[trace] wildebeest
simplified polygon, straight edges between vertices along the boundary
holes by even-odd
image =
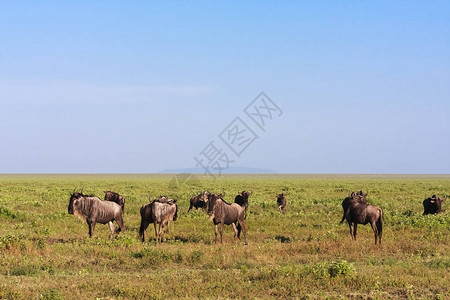
[[[445,202],[446,198],[447,197],[441,198],[440,198],[435,195],[432,195],[434,196],[428,198],[423,201],[424,212],[423,215],[432,214],[437,214],[441,212],[441,207],[443,202]]]
[[[121,206],[122,210],[123,213],[124,211],[125,201],[125,197],[115,192],[111,191],[104,191],[105,195],[104,200],[114,202]]]
[[[112,236],[115,232],[114,226],[112,222],[115,220],[119,226],[118,232],[123,231],[124,227],[122,216],[122,210],[120,206],[114,202],[104,201],[100,200],[98,197],[85,195],[81,192],[80,194],[74,190],[70,198],[68,208],[68,213],[74,215],[82,220],[86,220],[89,227],[89,238],[93,235],[96,223],[104,224],[108,223],[112,234]]]
[[[366,203],[366,198],[368,194],[369,193],[364,194],[362,190],[358,192],[356,192],[354,191],[345,198],[342,203],[343,211],[343,215],[342,219],[340,223],[342,223],[344,222],[346,213],[348,209],[353,203],[358,202],[362,203]]]
[[[282,193],[277,195],[277,206],[281,213],[285,214],[286,204],[287,203],[286,196]]]
[[[140,210],[141,219],[141,223],[139,231],[139,234],[143,242],[145,242],[145,231],[148,227],[150,223],[154,224],[156,238],[157,242],[162,242],[162,234],[161,229],[167,228],[166,229],[168,232],[169,223],[176,220],[178,211],[178,205],[176,204],[177,200],[171,199],[165,196],[161,196],[159,199],[155,199],[150,203],[142,206]]]
[[[209,193],[209,191],[205,191],[202,193],[197,194],[199,195],[194,195],[190,200],[190,204],[189,208],[187,212],[189,212],[194,206],[196,209],[200,208],[205,209],[206,207],[205,203],[203,199],[203,195]]]
[[[242,207],[244,207],[244,215],[245,219],[247,215],[248,204],[248,200],[249,196],[251,196],[253,192],[241,191],[243,192],[238,192],[238,194],[235,198],[235,203],[239,204]]]
[[[377,240],[381,245],[382,231],[382,216],[383,214],[382,209],[376,206],[365,203],[366,200],[364,196],[368,195],[361,192],[355,194],[353,193],[342,202],[344,208],[344,201],[347,207],[344,212],[344,216],[347,221],[349,225],[351,235],[353,240],[356,240],[357,228],[357,224],[364,224],[370,223],[374,233],[375,239],[375,244],[377,244]]]
[[[247,244],[246,235],[246,231],[244,223],[245,216],[244,215],[244,208],[236,203],[227,203],[222,199],[222,195],[214,194],[210,193],[209,195],[205,195],[204,198],[208,208],[208,214],[213,221],[215,228],[215,241],[217,244],[218,228],[219,223],[220,225],[220,241],[222,244],[223,230],[224,224],[228,225],[232,225],[235,232],[234,239],[240,238],[240,233],[242,229],[244,237],[244,241],[245,245]]]

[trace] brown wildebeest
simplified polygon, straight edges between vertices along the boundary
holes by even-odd
[[[194,206],[196,209],[200,208],[205,209],[206,207],[205,203],[203,199],[203,195],[205,194],[209,194],[209,191],[205,191],[202,193],[197,194],[199,195],[194,195],[190,200],[190,204],[189,208],[187,212],[189,212]]]
[[[228,203],[221,199],[221,195],[213,194],[205,195],[205,198],[204,198],[208,208],[208,213],[210,217],[210,221],[212,219],[215,226],[215,241],[217,244],[218,228],[219,223],[220,225],[220,241],[222,244],[223,230],[224,224],[228,225],[232,225],[235,232],[234,239],[240,238],[241,229],[244,235],[244,244],[247,245],[246,235],[246,231],[244,223],[245,216],[244,215],[244,208],[236,203]],[[237,222],[238,226],[235,226]]]
[[[380,245],[381,244],[382,232],[382,216],[383,214],[382,209],[376,206],[365,203],[365,193],[364,195],[361,191],[359,195],[357,192],[355,197],[346,197],[351,199],[346,203],[348,206],[344,213],[345,218],[349,224],[350,232],[353,240],[356,240],[357,228],[357,224],[362,224],[364,225],[370,223],[374,233],[375,239],[375,244],[377,244],[377,239]],[[343,205],[344,208],[345,199]],[[363,195],[364,197],[359,197]]]
[[[125,197],[115,192],[111,191],[104,191],[105,195],[104,200],[114,202],[121,206],[122,210],[123,213],[124,211],[125,201]]]
[[[86,220],[89,227],[89,238],[93,235],[96,223],[107,224],[109,225],[111,232],[111,239],[115,232],[114,226],[112,222],[115,220],[119,226],[118,232],[123,231],[124,227],[122,216],[122,210],[120,206],[114,202],[104,201],[100,200],[98,197],[92,196],[87,196],[74,190],[70,198],[68,208],[68,213],[74,215],[82,220]]]
[[[177,200],[170,199],[164,195],[159,198],[154,200],[150,203],[142,206],[140,210],[141,219],[141,223],[139,231],[139,234],[143,242],[145,242],[145,231],[148,227],[150,223],[154,224],[156,239],[159,244],[162,240],[162,231],[161,229],[166,227],[166,232],[168,232],[169,223],[172,221],[176,221],[177,217],[178,209]]]
[[[443,201],[444,203],[447,197],[441,198],[440,198],[435,195],[432,195],[434,196],[428,198],[423,201],[424,212],[423,215],[432,214],[437,214],[441,212],[441,208]]]
[[[248,205],[248,200],[249,196],[251,196],[253,192],[241,191],[243,192],[238,192],[238,194],[235,198],[235,203],[239,204],[242,208],[243,206],[245,210],[244,212],[244,216],[246,219],[247,213]]]
[[[344,222],[346,213],[349,207],[356,202],[363,203],[367,203],[366,200],[368,193],[364,194],[362,190],[358,192],[356,192],[354,191],[345,198],[342,203],[343,211],[343,215],[342,219],[340,223],[342,223]]]
[[[287,203],[286,196],[282,193],[277,195],[277,206],[281,213],[285,214],[286,204]]]

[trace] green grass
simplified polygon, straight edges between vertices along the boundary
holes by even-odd
[[[174,185],[170,175],[1,175],[0,180],[0,299],[151,299],[174,298],[290,298],[311,299],[320,298],[343,299],[445,299],[450,297],[449,279],[450,257],[450,218],[447,201],[443,206],[443,213],[436,216],[423,216],[422,200],[433,194],[450,195],[450,176],[368,176],[346,175],[341,176],[301,175],[227,175],[214,181],[207,177],[201,177],[187,184]],[[232,202],[237,191],[252,190],[247,225],[249,246],[244,246],[242,241],[234,242],[232,227],[225,226],[223,245],[213,243],[214,231],[212,222],[200,210],[187,213],[189,197],[205,189],[227,193],[224,199]],[[76,187],[83,187],[85,192],[103,197],[103,190],[113,190],[127,196],[124,219],[126,230],[113,240],[109,240],[109,228],[105,225],[97,224],[94,238],[88,239],[88,226],[66,212],[70,193]],[[369,192],[368,202],[380,206],[384,213],[383,243],[380,247],[373,244],[373,233],[368,225],[358,227],[358,240],[352,243],[347,224],[339,225],[342,215],[341,201],[349,192],[361,189]],[[160,245],[156,245],[153,226],[146,231],[150,240],[143,244],[137,239],[140,221],[139,208],[148,201],[149,192],[154,196],[165,194],[179,199],[179,217]],[[276,207],[276,193],[287,192],[288,205],[286,215],[281,215]]]

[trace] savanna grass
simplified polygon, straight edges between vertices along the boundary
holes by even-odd
[[[195,181],[174,183],[170,175],[2,175],[0,179],[0,299],[150,299],[173,298],[289,298],[312,299],[316,298],[357,299],[444,299],[450,297],[448,285],[450,262],[450,218],[447,201],[443,206],[443,214],[422,216],[422,200],[433,194],[450,195],[450,176],[364,176],[274,175],[227,175],[214,181],[207,177],[198,176]],[[201,210],[193,210],[188,215],[189,197],[205,189],[227,193],[225,200],[232,201],[239,190],[253,190],[246,222],[249,246],[244,246],[242,241],[234,242],[232,227],[225,227],[223,246],[214,244],[214,230],[212,224]],[[126,196],[126,208],[124,218],[126,230],[110,240],[108,227],[98,224],[94,237],[89,240],[87,226],[67,213],[69,195],[75,187],[103,198],[103,190],[114,190]],[[381,246],[373,246],[373,234],[369,226],[358,226],[358,241],[351,242],[348,226],[338,224],[342,216],[341,202],[349,192],[361,189],[369,193],[368,202],[382,208],[384,212],[383,240]],[[178,199],[179,217],[160,245],[156,244],[153,227],[149,227],[147,235],[151,239],[143,244],[137,237],[140,221],[139,208],[148,201],[149,193],[154,197],[165,194]],[[288,201],[286,214],[281,215],[276,206],[276,194],[286,192]]]

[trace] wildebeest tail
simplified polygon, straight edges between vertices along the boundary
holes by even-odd
[[[379,209],[380,213],[380,215],[377,221],[377,227],[378,233],[381,237],[382,232],[383,222],[382,220],[383,214],[381,209]]]
[[[341,222],[340,220],[340,224],[342,224],[346,218],[346,216],[349,212],[349,208],[348,207],[346,211],[345,209]]]
[[[141,220],[141,223],[139,231],[139,237],[142,239],[144,235],[145,230],[147,229],[150,223],[144,220]]]

